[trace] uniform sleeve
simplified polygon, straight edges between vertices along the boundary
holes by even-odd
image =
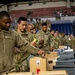
[[[43,38],[38,38],[41,36],[38,34],[36,34],[35,37],[37,41],[36,42],[36,47],[39,48],[43,48],[43,44],[40,44],[40,40]]]
[[[29,40],[30,44],[32,42],[34,38],[33,34],[30,34]]]
[[[32,54],[36,55],[38,52],[38,48],[36,48],[30,45],[25,39],[26,38],[24,38],[20,35],[17,33],[16,34],[15,40],[16,38],[15,43],[16,47],[18,47],[21,51],[26,52],[30,52]]]
[[[49,48],[51,44],[51,35],[49,33]]]

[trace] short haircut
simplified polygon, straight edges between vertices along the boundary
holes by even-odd
[[[47,26],[47,23],[45,22],[41,24],[43,25],[41,26]]]
[[[10,16],[9,12],[5,11],[1,11],[0,14],[0,19],[4,17],[9,17],[10,19]]]
[[[54,31],[54,32],[56,31],[51,29],[50,32]]]
[[[27,18],[25,17],[21,17],[16,21],[19,23],[22,21],[27,21]]]

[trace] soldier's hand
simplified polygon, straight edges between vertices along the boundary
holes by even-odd
[[[43,50],[39,50],[38,53],[40,55],[45,54]]]
[[[14,54],[20,53],[20,49],[19,49],[15,47],[14,53],[16,53]]]
[[[40,44],[44,44],[44,40],[40,40],[39,44],[40,42]]]
[[[54,49],[51,45],[50,50],[51,51],[55,50]]]
[[[36,46],[36,42],[31,42],[32,47],[33,46]]]

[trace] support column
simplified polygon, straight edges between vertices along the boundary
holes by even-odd
[[[67,0],[67,8],[71,8],[71,5],[70,0]]]

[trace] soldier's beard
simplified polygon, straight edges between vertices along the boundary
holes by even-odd
[[[25,29],[20,32],[26,32],[26,29]]]
[[[48,30],[43,30],[45,32]]]
[[[2,31],[3,30],[9,31],[10,26],[6,26],[8,27],[1,27]]]

